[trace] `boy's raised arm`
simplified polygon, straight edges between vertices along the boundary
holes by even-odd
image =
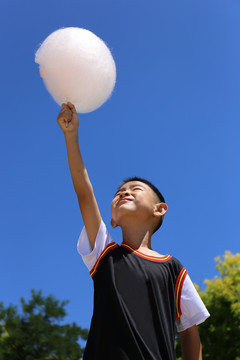
[[[101,222],[101,216],[94,194],[91,182],[90,182],[80,151],[78,140],[78,130],[79,122],[77,113],[74,106],[69,101],[67,104],[63,104],[60,112],[57,118],[57,121],[64,134],[66,143],[69,166],[75,191],[77,195],[82,216],[86,230],[90,243],[93,249],[98,230]]]

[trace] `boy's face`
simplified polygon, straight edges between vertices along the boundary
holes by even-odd
[[[154,210],[160,202],[157,196],[151,188],[146,184],[139,181],[131,181],[121,186],[115,195],[111,205],[112,225],[113,227],[120,226],[124,224],[124,219],[128,218],[132,216],[136,218],[141,219],[141,221],[148,220],[151,218],[154,218]]]

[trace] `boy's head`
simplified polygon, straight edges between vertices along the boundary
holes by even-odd
[[[160,191],[149,181],[138,177],[132,177],[124,180],[120,185],[113,199],[111,209],[112,218],[111,223],[113,227],[120,226],[123,224],[124,218],[128,220],[132,217],[141,220],[141,223],[146,220],[150,222],[152,233],[156,232],[162,224],[164,215],[167,211],[167,206],[164,198]]]

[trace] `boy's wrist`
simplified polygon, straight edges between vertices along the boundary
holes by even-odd
[[[73,132],[68,132],[64,133],[65,140],[66,142],[71,141],[77,141],[78,143],[78,131],[71,131]]]

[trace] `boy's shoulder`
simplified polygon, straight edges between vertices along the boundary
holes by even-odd
[[[171,256],[171,263],[176,272],[180,272],[184,270],[182,269],[185,269],[180,260],[177,258],[173,256]]]

